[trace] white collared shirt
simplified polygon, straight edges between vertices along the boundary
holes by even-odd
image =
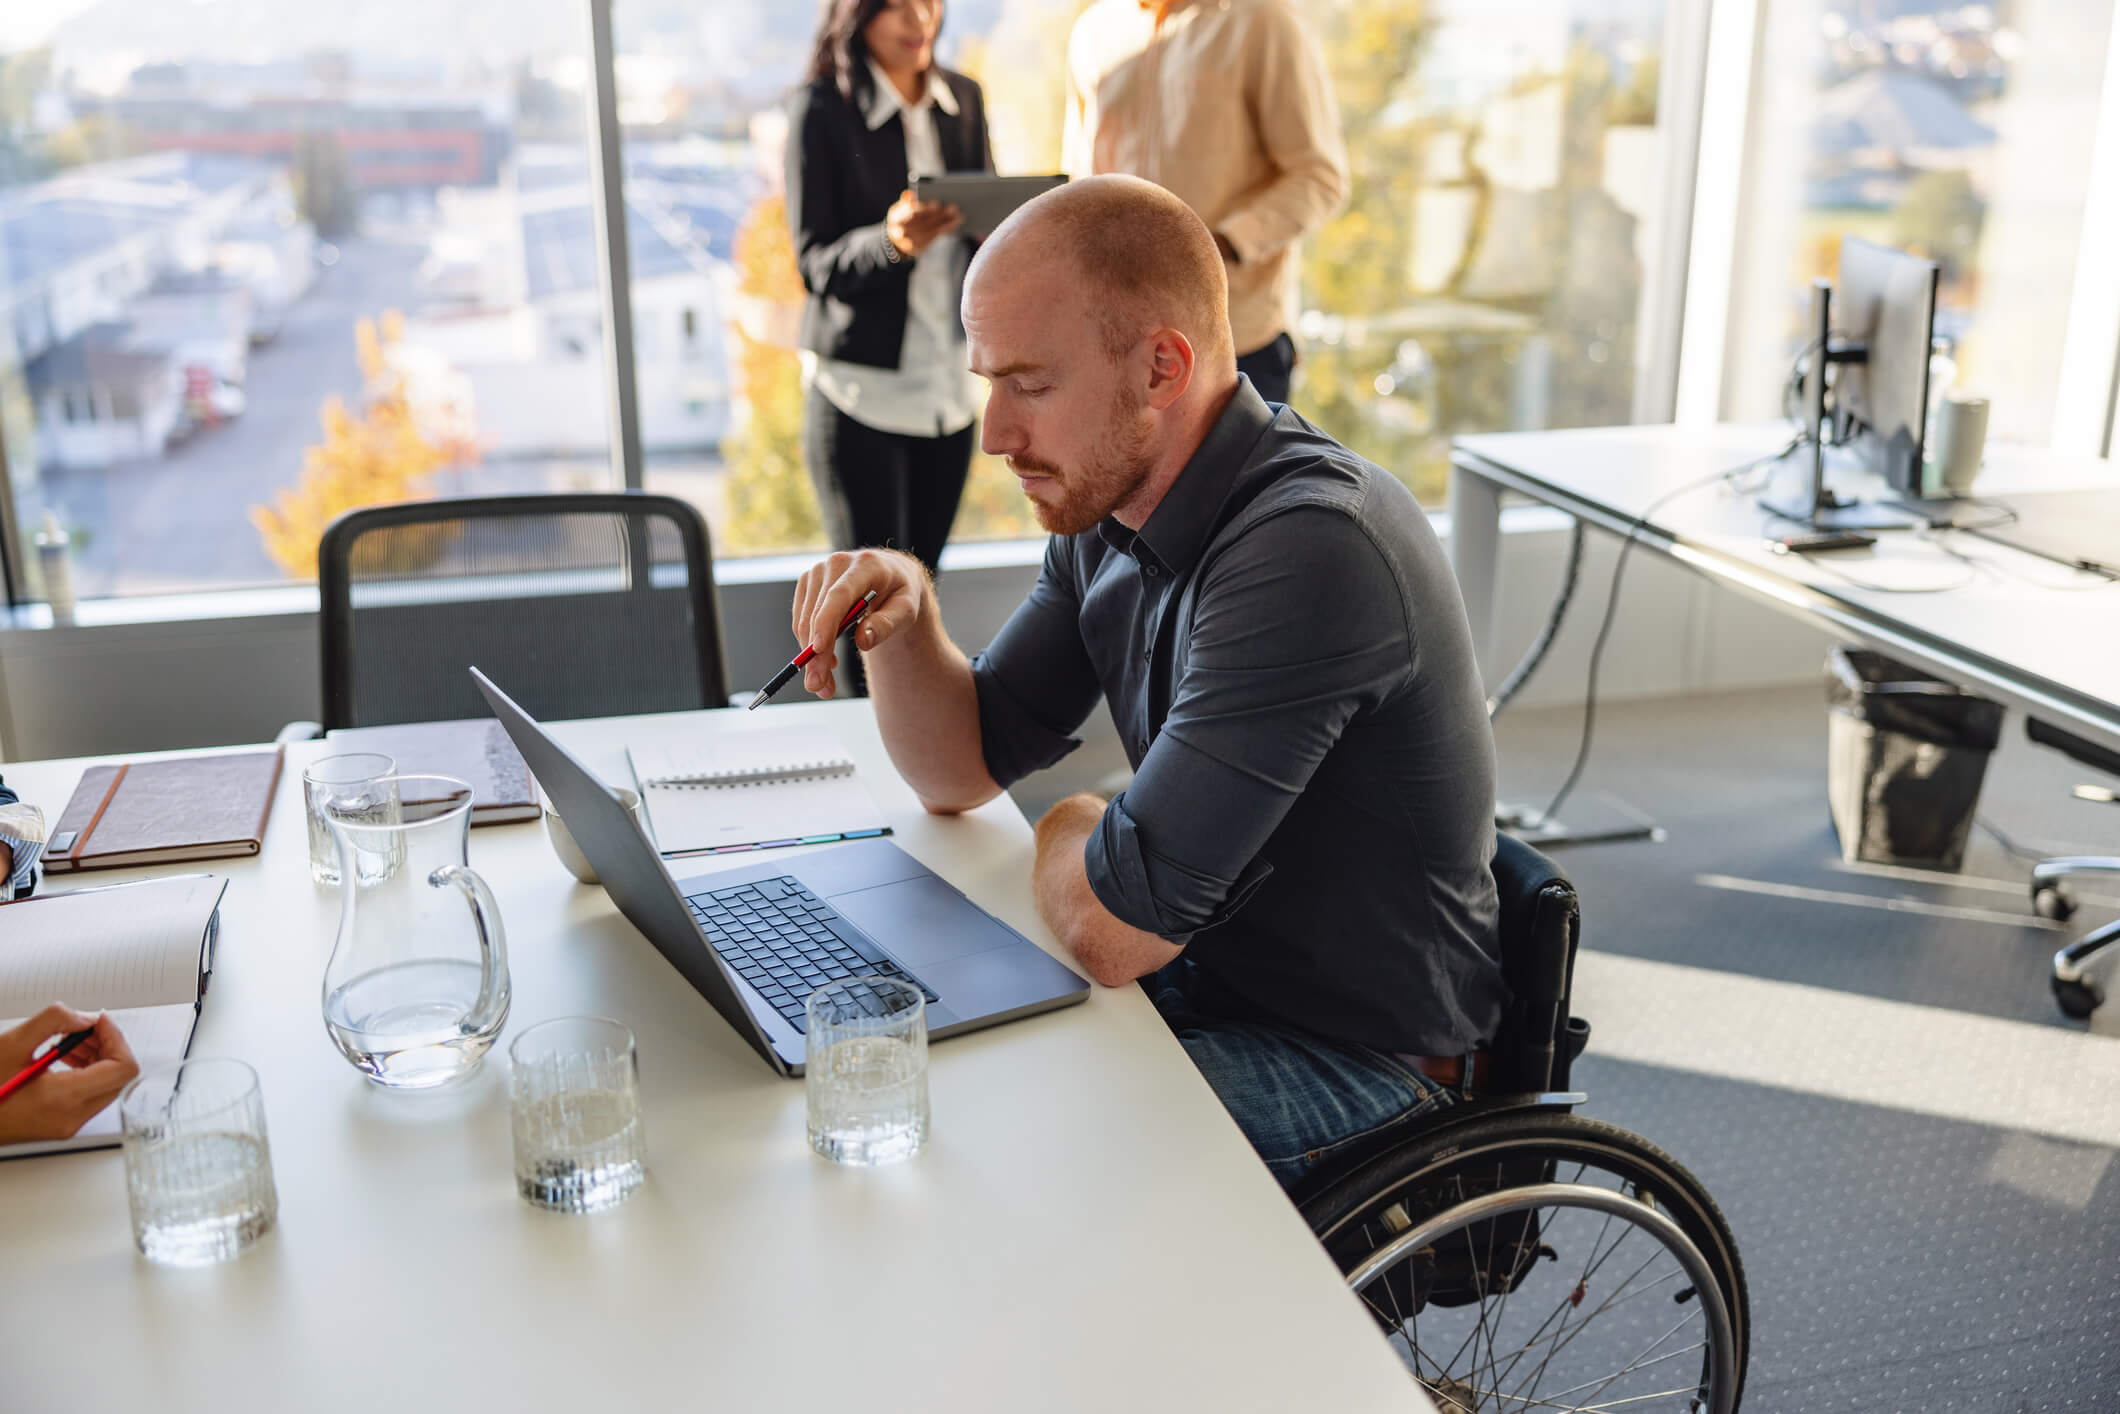
[[[977,384],[969,370],[965,339],[958,317],[957,263],[962,235],[953,233],[933,241],[914,261],[909,279],[906,327],[897,370],[885,369],[803,354],[804,375],[843,413],[870,428],[904,435],[932,437],[954,434],[974,421],[978,412]],[[882,69],[869,59],[873,90],[863,117],[872,131],[902,113],[908,164],[907,186],[915,177],[944,175],[945,167],[933,115],[935,107],[953,116],[960,111],[955,97],[937,72],[930,71],[926,89],[917,103],[907,104]]]

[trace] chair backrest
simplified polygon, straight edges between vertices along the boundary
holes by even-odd
[[[1499,893],[1501,967],[1510,992],[1501,1026],[1492,1047],[1494,1074],[1487,1087],[1493,1093],[1526,1093],[1566,1087],[1568,1064],[1579,1050],[1584,1027],[1569,1018],[1572,972],[1579,932],[1579,904],[1571,881],[1550,859],[1515,837],[1499,833],[1492,869]]]
[[[319,551],[324,726],[331,728],[478,717],[488,712],[465,669],[478,665],[537,717],[550,720],[726,706],[727,686],[707,527],[695,508],[676,498],[632,492],[460,497],[348,511],[325,531]]]

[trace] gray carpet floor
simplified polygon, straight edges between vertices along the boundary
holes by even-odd
[[[1896,1051],[1860,1035],[1821,1034],[1809,1043],[1861,1072],[1845,1093],[1791,1077],[1815,1073],[1818,1055],[1767,1055],[1750,1069],[1702,1052],[1699,1064],[1640,1062],[1640,1022],[1623,1006],[1591,1021],[1624,1042],[1601,1053],[1596,1033],[1574,1081],[1592,1097],[1583,1112],[1636,1130],[1692,1168],[1722,1204],[1750,1273],[1754,1334],[1745,1408],[1760,1411],[1961,1411],[2120,1410],[2120,1113],[2107,1113],[2120,1067],[2120,1002],[2083,1024],[2063,1017],[2048,994],[2048,959],[2068,934],[2031,922],[2023,886],[2030,865],[1985,831],[1976,833],[1961,875],[1929,877],[1842,865],[1824,801],[1825,711],[1817,688],[1604,706],[1579,796],[1592,813],[1611,795],[1663,827],[1663,841],[1574,846],[1555,852],[1583,895],[1584,946],[1628,978],[1707,979],[1732,1028],[1788,1029],[1811,989],[1867,1003],[1897,1031],[1933,1042]],[[2071,800],[2067,788],[2092,773],[2022,739],[2016,718],[1988,770],[1979,813],[2025,850],[2120,852],[2120,809]],[[1543,805],[1574,757],[1579,711],[1505,713],[1497,728],[1504,798]],[[1962,1033],[2008,1088],[2098,1107],[2054,1131],[2015,1124],[1920,1073]],[[1029,815],[1067,791],[1111,784],[1125,762],[1105,736],[1016,789]],[[2075,929],[2115,916],[2120,887],[2092,887]],[[1913,1098],[1885,1105],[1860,1098],[1878,1092]]]

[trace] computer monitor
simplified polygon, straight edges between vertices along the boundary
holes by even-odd
[[[1833,326],[1842,350],[1833,359],[1842,364],[1835,386],[1837,439],[1905,499],[1919,499],[1923,492],[1924,436],[1929,393],[1929,371],[1940,269],[1935,262],[1851,236],[1842,239]]]
[[[1932,262],[1850,236],[1842,242],[1839,286],[1820,280],[1812,285],[1808,341],[1799,360],[1802,418],[1801,448],[1792,476],[1783,476],[1761,496],[1762,505],[1783,518],[1827,529],[1891,529],[1923,523],[1927,516],[1889,503],[1922,497],[1925,420],[1938,267]],[[1867,470],[1875,480],[1863,496],[1858,478],[1832,473]],[[1836,366],[1829,405],[1827,367]]]

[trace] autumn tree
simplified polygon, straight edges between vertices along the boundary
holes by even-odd
[[[433,474],[474,459],[470,441],[422,423],[388,354],[402,334],[402,317],[390,310],[379,322],[360,319],[354,332],[366,389],[360,413],[351,412],[340,398],[332,396],[321,410],[322,441],[306,450],[298,484],[276,493],[270,506],[251,506],[250,515],[267,553],[291,579],[313,580],[317,572],[317,551],[324,530],[341,514],[360,507],[429,498]]]
[[[1489,99],[1455,109],[1420,91],[1421,56],[1436,23],[1425,0],[1330,0],[1311,9],[1341,111],[1350,167],[1349,199],[1340,214],[1305,245],[1301,282],[1315,337],[1305,339],[1295,394],[1298,410],[1343,442],[1397,475],[1433,506],[1445,492],[1451,434],[1506,429],[1525,419],[1546,427],[1624,421],[1631,411],[1634,318],[1642,283],[1632,218],[1604,190],[1605,135],[1615,122],[1653,117],[1657,76],[1653,55],[1620,79],[1608,57],[1579,41],[1557,70],[1527,72]],[[1483,138],[1492,104],[1544,101],[1557,104],[1559,147],[1552,186],[1513,190],[1491,171]],[[1448,270],[1415,272],[1423,218],[1463,221],[1461,252]]]
[[[804,470],[801,441],[803,406],[799,358],[794,350],[756,337],[751,329],[737,327],[737,375],[740,404],[735,430],[722,447],[728,474],[724,489],[727,512],[719,539],[733,553],[767,553],[818,544],[822,537],[821,519]],[[736,234],[733,253],[739,293],[753,309],[768,310],[799,304],[805,294],[796,264],[782,195],[770,194],[753,205]]]

